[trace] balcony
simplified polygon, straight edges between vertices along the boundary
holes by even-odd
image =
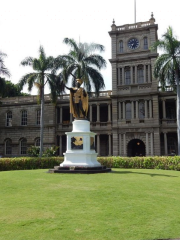
[[[162,126],[169,126],[176,127],[177,125],[177,120],[175,119],[160,119],[160,124],[162,124]]]

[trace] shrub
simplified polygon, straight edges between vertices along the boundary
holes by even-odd
[[[152,169],[156,169],[175,170],[180,171],[180,156],[172,156],[166,157],[168,156],[156,157],[158,156],[150,157],[119,157],[114,156],[110,157],[98,157],[98,161],[103,165],[109,168],[127,168]],[[53,168],[63,162],[64,158],[62,157],[41,157],[43,158],[35,157],[21,157],[17,158],[0,158],[0,171],[14,170],[37,169]]]
[[[40,148],[35,146],[32,146],[28,148],[27,152],[29,156],[34,157],[38,157],[40,152]]]
[[[47,148],[46,149],[43,154],[43,157],[48,157],[55,156],[59,147],[55,146],[51,146],[53,147]]]
[[[56,166],[61,165],[59,164],[63,162],[63,157],[41,157],[43,158],[35,157],[22,157],[17,158],[0,158],[0,171],[17,170],[37,169],[43,169],[50,168],[54,168],[54,166]]]
[[[48,157],[55,156],[59,147],[55,146],[53,146],[49,148],[46,148],[43,154],[43,157]],[[34,157],[38,157],[40,152],[40,148],[35,146],[30,146],[32,147],[28,148],[27,152],[29,156]]]

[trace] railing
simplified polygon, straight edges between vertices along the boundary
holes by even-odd
[[[150,25],[151,25],[150,21],[146,21],[148,22],[140,22],[133,24],[128,24],[120,26],[116,26],[116,30],[118,31],[122,31],[131,29],[135,29],[149,26]]]
[[[175,119],[161,119],[160,122],[162,125],[164,123],[169,125],[174,124],[176,124],[177,120]]]
[[[3,105],[15,103],[15,104],[22,103],[30,103],[37,102],[37,95],[32,95],[30,96],[23,96],[15,97],[5,98],[1,98],[1,101]],[[110,90],[108,91],[103,91],[99,92],[99,96],[100,98],[105,97],[110,97],[111,94],[112,96],[112,91]],[[59,100],[62,99],[60,100],[65,99],[63,100],[69,99],[70,95],[68,94],[63,94],[58,97]],[[51,97],[50,94],[46,94],[44,97],[45,101],[51,101]],[[90,98],[94,98],[97,97],[95,93],[93,93],[95,92],[91,93]]]
[[[164,92],[162,91],[169,92],[173,92],[174,91],[174,87],[169,86],[165,86],[164,90],[160,85],[158,88],[159,93],[160,92]]]
[[[110,90],[108,91],[103,91],[99,92],[99,96],[97,96],[101,98],[104,97],[110,97],[111,94],[112,96],[112,91]],[[58,99],[66,99],[64,100],[69,99],[70,95],[69,94],[65,94],[60,96],[59,95]],[[97,97],[96,93],[92,92],[92,94],[91,92],[89,98],[93,98]]]
[[[17,103],[24,103],[33,102],[37,102],[37,95],[33,95],[29,96],[21,96],[17,97],[1,98],[1,100],[2,104],[6,104]],[[50,94],[48,94],[44,96],[45,101],[51,100]]]

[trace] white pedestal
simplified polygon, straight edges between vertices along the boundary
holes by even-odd
[[[86,120],[76,120],[71,124],[73,124],[73,128],[72,132],[66,132],[67,138],[67,149],[65,154],[64,152],[64,162],[60,164],[60,167],[69,167],[73,166],[77,167],[100,167],[101,165],[97,160],[97,154],[93,148],[92,150],[92,143],[94,139],[94,145],[95,143],[95,137],[96,133],[90,132],[90,122]]]

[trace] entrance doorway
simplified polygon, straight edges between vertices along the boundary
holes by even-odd
[[[128,144],[127,150],[129,158],[130,157],[141,156],[145,156],[145,144],[139,139],[135,139],[131,140]]]

